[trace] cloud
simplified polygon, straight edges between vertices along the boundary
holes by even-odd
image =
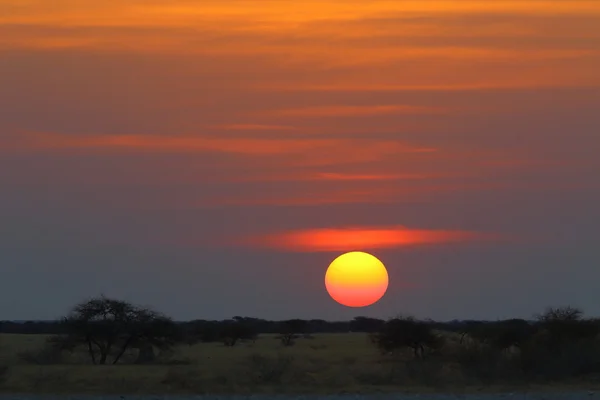
[[[342,117],[365,116],[394,115],[392,114],[436,114],[445,113],[449,110],[443,108],[406,105],[395,105],[367,105],[357,106],[345,105],[323,106],[301,108],[266,111],[265,114],[280,116],[320,117]]]
[[[499,239],[498,235],[486,233],[456,230],[434,230],[412,229],[401,226],[393,226],[389,227],[359,227],[311,229],[280,232],[266,235],[252,236],[239,239],[234,243],[243,246],[261,248],[269,248],[288,251],[314,251],[321,252],[397,248],[425,245],[430,245]]]
[[[431,175],[421,174],[355,174],[333,173],[325,172],[307,176],[307,179],[321,180],[344,181],[348,180],[352,181],[363,180],[370,181],[393,180],[405,180],[424,179],[431,178]]]
[[[196,95],[218,100],[223,96],[206,90],[207,83],[219,82],[221,91],[238,96],[240,90],[280,90],[377,92],[410,90],[427,91],[484,90],[598,85],[597,75],[600,37],[596,28],[600,5],[591,1],[403,1],[342,2],[330,0],[304,3],[255,1],[251,5],[242,1],[228,2],[209,0],[198,3],[185,0],[149,3],[136,0],[123,4],[112,1],[91,3],[69,0],[46,1],[32,0],[26,8],[6,1],[0,2],[0,48],[41,54],[78,52],[116,57],[123,63],[133,55],[166,59],[181,72],[188,68],[192,83],[212,66],[224,76],[208,77]],[[409,114],[408,110],[377,109],[378,105],[369,105],[370,109],[351,110],[331,109],[289,109],[289,112],[324,116],[399,113]],[[173,57],[185,57],[182,61],[173,63]],[[444,69],[437,68],[438,62],[443,62]],[[252,105],[261,103],[259,95]]]
[[[404,181],[421,180],[448,177],[452,175],[446,174],[397,173],[374,172],[372,173],[353,173],[331,172],[297,172],[293,171],[278,171],[258,172],[241,176],[228,176],[220,177],[221,181],[228,182],[287,182],[291,181],[300,182],[320,182],[347,182],[370,181]]]
[[[91,150],[99,150],[171,153],[217,152],[251,156],[295,156],[298,160],[286,159],[286,165],[325,165],[329,164],[372,161],[387,156],[402,153],[432,153],[438,149],[413,146],[399,141],[385,140],[333,138],[257,138],[251,137],[223,138],[195,135],[95,134],[84,134],[76,135],[48,132],[22,132],[17,134],[7,135],[0,135],[0,149],[11,151],[18,150],[22,151]],[[356,153],[356,148],[361,148],[362,152]]]
[[[0,5],[0,38],[0,47],[53,49],[68,47],[117,51],[217,55],[231,54],[253,56],[259,54],[273,56],[285,62],[298,58],[313,62],[344,63],[368,63],[410,58],[431,57],[487,59],[491,57],[544,59],[569,56],[568,49],[573,41],[557,48],[556,43],[583,24],[588,24],[600,11],[600,6],[589,1],[503,1],[495,2],[473,1],[434,1],[406,2],[374,1],[370,3],[329,1],[303,3],[300,7],[289,2],[276,3],[256,1],[250,6],[244,2],[225,3],[213,0],[207,0],[200,5],[181,0],[151,4],[133,1],[126,7],[118,3],[86,4],[65,0],[53,2],[50,8],[45,1],[34,0],[29,7]],[[594,28],[579,30],[580,35],[593,36]],[[544,43],[551,43],[551,49],[541,48]],[[512,19],[512,23],[502,20],[502,16]],[[590,43],[589,48],[594,49],[598,43]],[[557,24],[570,29],[556,29]],[[581,41],[580,37],[568,38]]]
[[[283,194],[284,190],[278,190],[277,193],[271,193],[267,194],[254,192],[243,195],[209,198],[197,205],[201,207],[228,206],[313,206],[337,204],[374,204],[391,203],[398,199],[401,193],[403,199],[413,199],[417,196],[422,196],[422,193],[428,189],[422,190],[413,188],[401,189],[395,189],[384,187],[372,188],[374,187],[362,187],[358,188],[313,188],[302,193],[295,192],[287,194]]]
[[[278,84],[263,83],[255,85],[256,89],[271,91],[341,92],[458,92],[494,91],[501,90],[512,90],[538,88],[585,87],[598,87],[600,84],[594,84],[578,82],[575,78],[571,81],[560,81],[548,79],[534,79],[521,80],[516,80],[474,83],[440,84],[417,85],[405,84],[398,85],[394,84],[347,83],[347,82],[336,83],[310,84],[295,84],[291,83],[283,84]]]
[[[186,135],[175,136],[171,135],[117,134],[72,135],[57,133],[26,132],[13,137],[13,147],[20,149],[56,150],[65,149],[118,149],[138,151],[169,152],[223,152],[256,155],[291,153],[305,151],[320,146],[332,145],[332,140],[274,139],[244,138],[220,138]]]
[[[460,1],[444,0],[413,0],[397,2],[386,0],[363,1],[353,0],[341,2],[337,1],[308,0],[301,3],[258,0],[251,3],[244,1],[225,2],[218,0],[207,0],[200,3],[189,0],[179,0],[171,2],[163,2],[136,0],[129,1],[125,7],[121,1],[110,0],[92,3],[83,3],[78,0],[56,0],[49,4],[46,0],[29,0],[27,8],[23,6],[23,0],[3,0],[0,4],[0,22],[29,23],[57,23],[62,18],[66,26],[90,25],[95,26],[153,26],[190,25],[194,22],[232,20],[240,22],[261,21],[255,25],[264,29],[287,27],[314,21],[321,21],[329,23],[337,21],[350,21],[392,15],[410,16],[433,15],[453,15],[458,14],[475,15],[483,13],[509,13],[538,16],[598,14],[600,7],[595,1],[583,0],[542,1],[500,0],[491,2],[478,0],[464,0]]]
[[[298,128],[293,126],[283,125],[256,124],[245,123],[247,124],[230,124],[216,125],[211,127],[214,129],[222,130],[245,131],[277,131],[298,130]]]

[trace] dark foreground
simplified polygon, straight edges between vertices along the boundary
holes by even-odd
[[[384,394],[362,395],[308,395],[294,396],[272,395],[231,396],[201,395],[180,396],[172,395],[127,395],[123,396],[115,395],[106,396],[92,395],[28,395],[24,394],[16,395],[5,394],[0,396],[0,400],[244,400],[248,399],[257,400],[422,400],[453,400],[457,399],[476,400],[574,400],[589,400],[600,396],[593,392],[537,393],[526,393],[520,392],[508,393],[493,394],[462,394],[458,393],[448,394]]]

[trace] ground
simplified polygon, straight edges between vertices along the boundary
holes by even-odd
[[[283,347],[275,335],[262,335],[253,343],[242,343],[231,348],[215,343],[177,346],[172,354],[163,354],[157,364],[140,366],[132,364],[99,366],[91,365],[83,353],[74,355],[60,365],[34,365],[23,360],[22,353],[34,351],[44,344],[44,335],[0,335],[0,389],[6,393],[82,393],[99,394],[124,393],[128,394],[143,393],[238,393],[242,394],[259,393],[344,393],[437,392],[522,391],[525,387],[493,386],[468,381],[456,368],[436,362],[412,362],[408,357],[402,361],[380,354],[369,341],[367,334],[320,334],[311,339],[302,338],[292,347]],[[600,385],[588,381],[559,386],[561,390],[593,390]],[[558,390],[557,385],[545,385],[527,390]]]

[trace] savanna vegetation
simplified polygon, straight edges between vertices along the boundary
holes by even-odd
[[[4,392],[75,393],[326,393],[355,392],[509,390],[556,388],[595,388],[600,376],[600,321],[584,317],[582,311],[573,307],[550,308],[529,321],[518,319],[495,321],[457,321],[444,323],[399,316],[385,321],[361,316],[346,322],[307,320],[270,321],[236,316],[230,320],[177,322],[151,309],[104,297],[97,297],[78,304],[61,321],[20,323],[4,322],[0,325],[0,390]]]

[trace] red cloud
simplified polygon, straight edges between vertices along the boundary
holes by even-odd
[[[324,106],[290,109],[276,110],[263,113],[284,116],[317,117],[335,117],[374,116],[396,114],[423,114],[446,113],[446,109],[434,107],[427,107],[399,104],[400,105],[393,104],[391,105],[377,105],[355,106],[342,105],[334,106]]]
[[[498,238],[498,235],[484,233],[455,230],[427,230],[411,229],[400,226],[390,227],[361,227],[312,229],[293,231],[243,238],[238,243],[247,246],[272,248],[291,251],[347,251],[361,249],[371,249],[394,248],[419,245],[451,243],[479,240],[487,240]]]

